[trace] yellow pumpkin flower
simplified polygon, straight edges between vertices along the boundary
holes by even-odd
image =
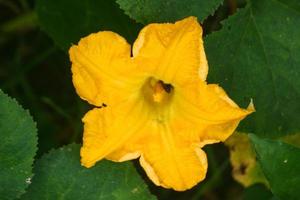
[[[222,88],[215,84],[206,84],[206,78],[208,71],[208,66],[204,50],[202,36],[202,29],[195,17],[189,17],[175,23],[151,24],[142,29],[132,49],[125,39],[117,34],[109,31],[98,32],[81,39],[78,45],[73,45],[69,51],[72,64],[73,83],[80,97],[96,107],[87,113],[83,118],[84,128],[83,145],[81,149],[81,164],[86,167],[92,167],[96,162],[105,158],[110,160],[119,162],[139,158],[140,163],[151,180],[157,185],[181,191],[191,188],[205,178],[207,170],[207,160],[205,152],[201,149],[204,145],[226,140],[233,132],[244,117],[252,112],[252,109],[241,109],[228,97]]]

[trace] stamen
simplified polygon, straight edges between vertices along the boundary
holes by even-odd
[[[161,102],[164,96],[164,94],[165,92],[163,87],[161,83],[159,82],[157,82],[154,87],[153,92],[153,98],[154,102],[159,102],[157,103]]]
[[[170,101],[173,95],[173,92],[174,88],[171,84],[165,83],[161,80],[152,77],[147,80],[142,88],[143,93],[148,100],[151,104],[156,106],[160,105],[164,105]]]
[[[167,97],[170,92],[171,94],[171,92],[173,88],[174,87],[170,84],[166,84],[162,81],[161,80],[157,81],[154,85],[153,90],[153,101],[159,103],[163,101],[163,99]]]

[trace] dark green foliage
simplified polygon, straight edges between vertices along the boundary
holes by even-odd
[[[88,169],[80,165],[79,145],[72,144],[56,150],[54,150],[37,161],[34,170],[34,176],[27,193],[21,198],[30,200],[35,199],[53,199],[76,200],[128,200],[150,200],[155,198],[148,190],[147,186],[137,172],[131,162],[115,163],[104,160],[98,163],[92,168]]]
[[[37,133],[36,126],[29,113],[22,108],[15,100],[9,97],[0,90],[0,200],[14,199],[24,193],[26,188],[30,182],[32,175],[32,167],[33,161],[37,148]]]
[[[201,22],[214,12],[219,5],[224,1],[220,0],[153,0],[117,0],[117,3],[119,3],[121,8],[125,10],[125,13],[129,15],[133,19],[137,21],[146,24],[152,22],[173,22],[182,18],[190,16],[196,16]]]
[[[250,186],[244,190],[243,200],[273,200],[271,199],[275,197],[273,195],[264,185],[260,184],[257,184]]]
[[[276,141],[265,139],[261,139],[251,133],[250,137],[256,152],[258,160],[265,175],[269,182],[272,192],[282,200],[288,199],[289,200],[299,200],[300,180],[300,148],[278,141]]]
[[[54,40],[57,45],[66,50],[73,44],[77,43],[79,39],[90,34],[90,33],[107,30],[116,32],[125,37],[128,41],[132,42],[135,38],[140,27],[140,26],[123,13],[123,12],[113,0],[87,0],[83,1],[79,0],[37,0],[36,8],[41,28],[48,33],[50,37]]]

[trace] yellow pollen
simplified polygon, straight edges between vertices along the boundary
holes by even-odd
[[[167,94],[167,93],[163,87],[163,83],[160,81],[159,81],[155,83],[153,90],[153,101],[159,103],[162,101]]]

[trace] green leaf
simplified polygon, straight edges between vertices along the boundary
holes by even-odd
[[[265,175],[269,182],[272,192],[281,199],[285,199],[294,200],[299,199],[300,181],[300,148],[278,141],[271,140],[265,139],[261,139],[254,135],[250,133],[250,138],[254,146],[257,156],[258,160]]]
[[[214,12],[219,5],[224,1],[220,0],[163,0],[165,1],[159,0],[117,0],[117,2],[127,15],[139,22],[146,24],[152,22],[173,22],[180,19],[190,16],[196,16],[201,22]]]
[[[300,107],[300,58],[299,54],[300,50],[300,5],[298,0],[249,0],[248,5],[233,16],[226,20],[221,31],[212,34],[207,37],[205,42],[208,59],[210,65],[209,80],[211,82],[219,83],[239,105],[246,107],[252,98],[256,109],[256,112],[247,117],[242,124],[241,131],[254,133],[266,136],[273,137],[290,133],[294,133],[300,130],[300,119],[299,115]],[[292,7],[293,3],[299,7]]]
[[[123,36],[131,42],[136,38],[140,25],[137,24],[126,15],[123,12],[113,0],[87,0],[83,1],[79,0],[37,0],[36,5],[36,9],[38,16],[40,25],[43,30],[48,33],[50,37],[54,40],[57,45],[66,50],[73,44],[78,42],[80,38],[84,37],[91,33],[101,31],[108,30],[116,32]]]
[[[128,199],[133,200],[148,200],[155,199],[148,190],[147,186],[137,172],[131,162],[115,163],[105,160],[99,162],[93,167],[88,169],[80,165],[79,156],[79,145],[72,144],[57,150],[52,151],[37,161],[34,170],[35,175],[29,188],[23,199],[49,199],[92,200],[101,200],[105,199],[110,200],[124,200]]]
[[[37,133],[36,126],[29,113],[22,108],[15,100],[9,97],[0,90],[0,200],[13,199],[19,197],[23,193],[30,182],[30,179],[32,175],[32,166],[37,148]]]

